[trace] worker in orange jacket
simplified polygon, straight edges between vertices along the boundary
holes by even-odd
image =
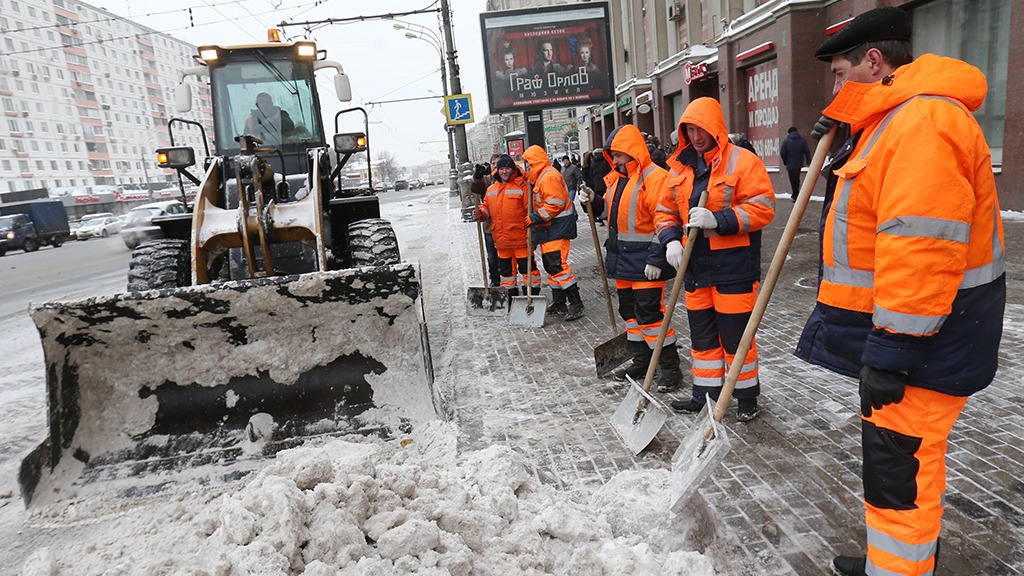
[[[540,246],[542,264],[548,277],[548,283],[552,290],[552,304],[547,311],[556,314],[563,314],[566,321],[576,320],[584,315],[584,309],[576,278],[568,261],[571,240],[577,237],[576,223],[578,216],[573,205],[573,200],[559,171],[552,166],[545,150],[537,145],[532,145],[522,154],[527,168],[527,177],[532,187],[530,212],[524,221],[532,230],[532,243]]]
[[[715,98],[703,97],[691,102],[680,117],[678,126],[679,148],[668,160],[671,172],[655,218],[660,245],[665,246],[667,261],[677,268],[681,266],[685,228],[701,228],[684,277],[685,296],[690,330],[693,385],[690,399],[671,403],[676,411],[697,412],[703,408],[707,396],[718,400],[729,364],[741,361],[742,367],[734,393],[738,402],[737,419],[746,423],[759,415],[758,397],[760,393],[757,346],[754,341],[744,359],[734,357],[756,301],[760,272],[761,230],[773,220],[775,211],[774,191],[764,164],[754,153],[730,142],[721,106]],[[706,206],[698,206],[703,191],[707,193]]]
[[[519,295],[520,291],[517,284],[517,276],[522,276],[523,295],[530,285],[539,291],[541,282],[540,273],[532,262],[526,260],[534,256],[528,252],[525,219],[528,213],[529,197],[529,186],[524,175],[509,155],[502,155],[497,158],[491,184],[487,189],[478,208],[473,213],[478,221],[491,223],[491,232],[497,253],[497,265],[501,287],[507,288],[510,298]],[[528,268],[531,272],[531,278],[526,275]]]
[[[674,276],[674,270],[665,259],[665,252],[655,233],[655,213],[668,179],[668,172],[654,163],[642,133],[636,126],[627,124],[615,129],[605,141],[603,155],[614,169],[605,176],[606,192],[602,197],[585,187],[581,193],[584,201],[590,198],[595,217],[608,218],[605,265],[606,275],[614,279],[619,303],[618,311],[626,326],[627,337],[633,352],[631,362],[612,373],[616,380],[625,380],[627,376],[637,379],[645,377],[664,319],[664,291],[667,280]],[[668,392],[677,389],[682,378],[674,328],[668,327],[660,355],[657,385],[658,392]]]
[[[842,164],[828,167],[837,177],[837,191],[825,216],[822,244],[823,272],[816,309],[801,340],[800,352],[811,361],[859,380],[867,556],[838,556],[832,563],[837,572],[846,576],[873,574],[919,575],[936,573],[945,483],[945,457],[949,432],[970,396],[990,384],[996,372],[1006,294],[1003,230],[988,145],[972,112],[982,107],[988,88],[982,71],[962,61],[926,54],[914,59],[910,50],[911,16],[897,8],[879,8],[861,14],[820,46],[815,57],[830,63],[835,79],[835,100],[824,110],[825,117],[850,125],[852,153]]]

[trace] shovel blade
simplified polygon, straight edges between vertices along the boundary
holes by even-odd
[[[544,326],[547,306],[547,300],[542,296],[536,296],[528,297],[521,296],[512,298],[511,305],[508,315],[508,321],[510,324],[538,328]]]
[[[632,358],[632,350],[629,342],[627,339],[627,334],[624,332],[594,348],[594,355],[596,371],[598,376],[605,376],[624,363]]]
[[[670,476],[670,508],[673,513],[679,513],[699,487],[722,461],[730,449],[730,445],[724,425],[713,420],[714,402],[709,399],[687,436],[683,438],[672,459],[672,470]]]
[[[644,391],[637,383],[629,378],[630,386],[627,392],[626,397],[616,410],[610,421],[613,428],[625,445],[631,450],[634,455],[639,454],[654,438],[667,420],[668,412],[665,406],[658,400]],[[649,400],[643,410],[638,410],[640,400],[645,397]]]
[[[469,287],[467,294],[467,314],[470,316],[493,317],[503,317],[507,314],[508,308],[508,292],[504,289],[491,289],[480,287]]]

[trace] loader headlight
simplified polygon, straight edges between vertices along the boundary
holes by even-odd
[[[183,169],[195,165],[195,156],[192,147],[170,147],[157,149],[157,163],[162,168]]]
[[[337,153],[353,153],[366,151],[367,146],[367,138],[365,134],[361,132],[349,133],[335,134],[334,139],[334,147]]]
[[[213,47],[200,47],[199,52],[200,58],[206,62],[210,62],[218,60],[219,56],[219,53],[217,49]]]
[[[316,56],[316,48],[315,44],[311,43],[303,43],[301,42],[296,44],[297,55],[300,57],[307,57],[311,58]]]

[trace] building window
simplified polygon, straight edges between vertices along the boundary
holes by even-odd
[[[913,9],[914,31],[912,43],[915,54],[933,53],[963,60],[979,68],[985,75],[988,85],[988,94],[982,107],[974,113],[983,131],[991,151],[993,164],[1002,165],[1007,87],[1010,10],[1012,3],[999,0],[936,0]]]

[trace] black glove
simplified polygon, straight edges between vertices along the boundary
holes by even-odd
[[[907,377],[904,373],[885,370],[865,365],[861,368],[859,390],[862,414],[866,417],[870,417],[873,409],[880,409],[886,405],[901,401],[904,396]]]
[[[832,127],[834,123],[834,120],[824,115],[823,114],[815,124],[811,132],[811,136],[816,140],[820,140]]]
[[[477,179],[481,179],[486,175],[490,173],[489,165],[485,163],[480,164],[475,164],[474,169],[473,177]]]

